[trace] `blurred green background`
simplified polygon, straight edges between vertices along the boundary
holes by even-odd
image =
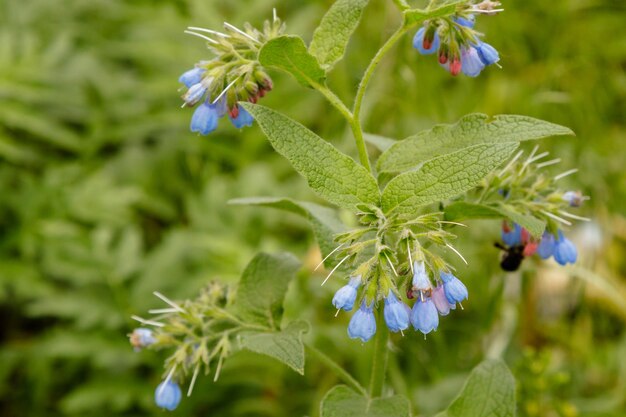
[[[369,375],[369,346],[346,338],[347,314],[334,319],[330,299],[340,280],[320,289],[321,273],[311,273],[320,256],[306,223],[298,217],[269,210],[228,206],[229,198],[263,195],[316,199],[286,162],[275,154],[256,126],[239,133],[225,121],[211,137],[198,137],[187,130],[192,111],[180,108],[177,77],[197,61],[209,57],[202,41],[183,34],[185,26],[220,27],[223,19],[240,26],[245,20],[259,26],[275,6],[291,32],[308,39],[331,1],[203,0],[0,0],[0,416],[145,416],[160,413],[153,404],[153,390],[160,379],[163,355],[152,352],[133,353],[125,336],[136,324],[129,317],[161,305],[151,292],[157,290],[173,298],[191,297],[212,278],[233,282],[256,251],[290,250],[305,260],[305,268],[288,293],[287,317],[304,317],[314,324],[309,339],[364,380]],[[501,53],[503,69],[489,68],[477,79],[449,77],[432,58],[417,55],[408,36],[379,68],[365,104],[366,130],[399,139],[436,123],[453,122],[468,112],[527,114],[571,127],[578,137],[546,139],[540,146],[564,161],[553,169],[554,174],[576,167],[581,172],[562,181],[565,188],[580,189],[592,198],[578,213],[594,219],[570,231],[582,255],[576,266],[568,269],[526,261],[522,273],[504,274],[498,268],[498,222],[475,222],[460,235],[459,246],[471,264],[460,272],[471,293],[466,307],[444,319],[438,332],[426,340],[414,333],[393,339],[396,349],[390,364],[389,387],[410,397],[415,415],[429,416],[444,408],[460,387],[470,369],[487,356],[503,356],[518,378],[519,416],[626,416],[626,173],[626,33],[626,3],[622,0],[530,0],[503,4],[507,12],[495,17],[479,17],[477,27]],[[218,383],[202,377],[191,398],[185,398],[173,415],[214,416],[316,416],[319,399],[338,381],[319,364],[311,360],[303,378],[271,359],[240,352],[227,361]],[[355,151],[344,122],[315,91],[304,90],[289,77],[274,73],[275,88],[262,103],[290,114],[353,156]],[[344,61],[337,66],[329,82],[343,99],[350,101],[358,79],[375,50],[394,29],[399,16],[390,1],[372,0]]]

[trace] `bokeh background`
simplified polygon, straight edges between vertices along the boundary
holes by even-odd
[[[311,272],[320,255],[305,221],[291,214],[227,205],[229,198],[266,195],[316,199],[287,163],[275,154],[256,126],[238,133],[227,121],[209,138],[189,133],[190,109],[180,109],[177,77],[197,61],[209,57],[202,41],[183,34],[185,26],[220,27],[221,22],[261,24],[276,6],[290,33],[302,34],[307,41],[331,1],[205,0],[0,0],[0,416],[145,416],[163,413],[153,405],[153,389],[161,378],[163,354],[152,352],[133,353],[125,336],[136,324],[129,317],[160,305],[151,292],[158,290],[173,298],[191,297],[212,278],[233,283],[256,251],[292,250],[306,265],[287,297],[287,318],[304,317],[314,324],[309,339],[364,380],[369,374],[368,354],[371,348],[346,338],[347,314],[334,319],[330,299],[340,280],[320,289],[321,274]],[[470,264],[460,272],[471,292],[466,308],[444,319],[439,331],[425,340],[414,333],[394,340],[396,348],[390,364],[390,387],[410,397],[415,415],[429,416],[448,405],[471,368],[487,356],[503,356],[517,377],[519,416],[626,416],[626,173],[626,4],[621,0],[506,1],[504,15],[479,18],[477,27],[501,53],[503,69],[489,68],[478,79],[452,78],[430,57],[417,56],[408,36],[379,68],[365,104],[366,130],[398,139],[438,123],[453,122],[468,112],[527,114],[571,127],[578,136],[544,140],[540,147],[563,159],[554,174],[576,167],[580,173],[563,180],[563,186],[592,196],[579,213],[594,220],[571,230],[581,258],[572,269],[527,261],[520,273],[505,274],[498,268],[498,222],[473,222],[458,243]],[[217,384],[204,377],[173,415],[206,416],[316,416],[319,399],[337,380],[320,365],[311,360],[303,378],[276,362],[253,354],[239,353],[228,360]],[[276,88],[262,103],[287,112],[353,156],[355,152],[344,122],[315,91],[304,90],[290,77],[273,73]],[[398,14],[390,1],[372,0],[347,54],[328,82],[348,102],[370,57],[398,23]]]

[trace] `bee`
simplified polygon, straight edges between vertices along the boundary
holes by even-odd
[[[504,251],[500,264],[501,268],[505,271],[512,272],[518,270],[522,262],[526,255],[526,246],[521,244],[508,247],[503,245],[499,243],[495,243],[494,246]]]

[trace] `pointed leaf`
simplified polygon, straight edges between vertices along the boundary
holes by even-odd
[[[302,375],[304,374],[305,358],[304,346],[302,340],[302,334],[309,330],[309,326],[307,322],[301,320],[290,323],[284,330],[279,332],[267,333],[257,333],[242,335],[240,342],[241,348],[272,357],[287,365],[295,371]]]
[[[283,310],[283,301],[289,283],[295,276],[300,267],[300,263],[292,254],[286,253],[273,254],[259,253],[252,260],[245,269],[238,286],[235,308],[238,315],[245,321],[275,329],[279,328]]]
[[[305,86],[309,86],[323,83],[327,73],[321,68],[316,58],[308,52],[303,40],[299,36],[284,35],[273,39],[264,44],[259,53],[259,60],[262,65],[268,67],[274,67],[286,71],[296,78],[296,80]]]
[[[301,175],[305,177],[310,187],[330,202],[348,209],[354,209],[357,204],[378,204],[380,195],[376,181],[368,170],[305,127],[289,118],[266,107],[249,103],[241,104],[252,114],[276,151],[285,157]]]
[[[339,385],[334,387],[327,393],[322,401],[320,408],[320,413],[321,417],[410,417],[409,404],[406,398],[400,395],[383,398],[370,399],[360,395],[344,385]]]
[[[388,214],[394,213],[402,217],[415,215],[420,206],[452,198],[472,188],[482,179],[509,157],[518,145],[517,141],[507,143],[475,145],[475,146],[428,161],[420,169],[402,174],[391,180],[382,193],[382,207],[384,212]]]
[[[436,157],[454,152],[473,145],[491,143],[516,142],[532,140],[558,135],[573,135],[572,131],[565,127],[525,116],[511,115],[502,115],[496,116],[491,119],[487,115],[478,113],[465,116],[459,122],[452,124],[437,125],[431,129],[397,142],[381,155],[377,163],[378,172],[402,172],[419,166],[423,163]]]
[[[337,0],[331,7],[324,16],[320,24],[313,34],[313,38],[309,50],[312,55],[316,56],[322,67],[328,70],[334,66],[334,64],[342,58],[345,52],[347,45],[352,34],[358,25],[364,9],[370,0]]]

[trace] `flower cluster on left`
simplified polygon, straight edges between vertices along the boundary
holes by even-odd
[[[212,60],[199,62],[180,76],[179,81],[187,89],[182,96],[184,106],[193,107],[197,105],[191,120],[190,130],[206,136],[216,129],[220,118],[227,115],[236,128],[252,125],[253,117],[242,107],[238,105],[239,100],[255,103],[273,88],[272,80],[257,59],[258,51],[264,43],[280,35],[284,30],[284,24],[274,15],[273,21],[265,21],[263,30],[257,30],[247,23],[241,29],[224,22],[224,33],[204,28],[190,27],[185,32],[205,40],[210,51],[216,56]]]

